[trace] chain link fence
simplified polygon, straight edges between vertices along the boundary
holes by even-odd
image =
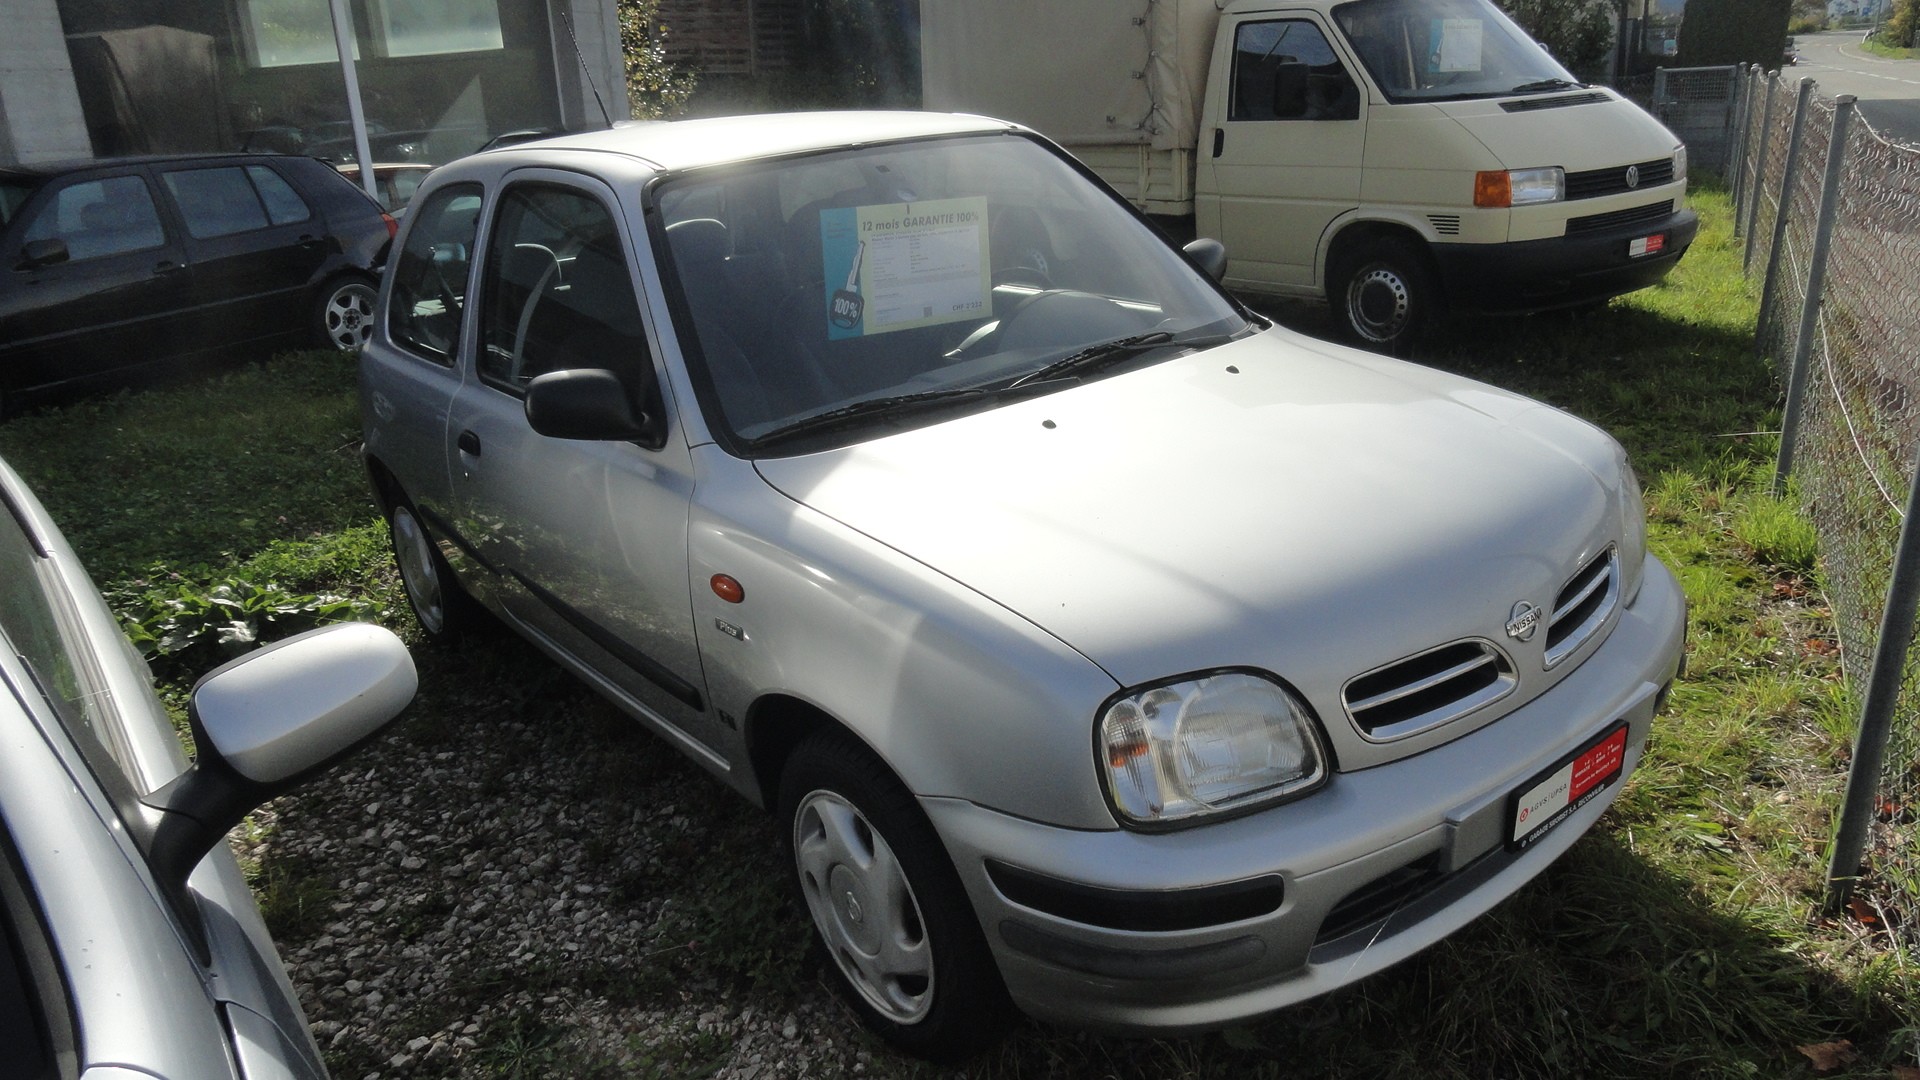
[[[1827,99],[1806,79],[1807,91],[1756,71],[1743,76],[1733,130],[1736,227],[1743,230],[1750,274],[1766,275],[1755,343],[1790,389],[1781,461],[1820,537],[1824,588],[1832,609],[1844,673],[1851,686],[1867,688],[1847,807],[1837,833],[1831,869],[1836,903],[1847,898],[1864,855],[1871,897],[1911,911],[1920,908],[1920,878],[1914,852],[1913,804],[1920,798],[1920,666],[1909,653],[1913,595],[1920,592],[1920,543],[1903,542],[1920,438],[1920,152],[1888,142],[1853,113],[1852,98]]]

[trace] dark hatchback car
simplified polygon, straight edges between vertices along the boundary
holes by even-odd
[[[0,168],[0,414],[63,390],[109,384],[140,368],[252,342],[299,337],[349,350],[363,344],[375,297],[376,276],[395,223],[365,194],[325,163],[297,156],[225,154],[117,159]]]

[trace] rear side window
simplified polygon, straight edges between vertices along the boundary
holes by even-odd
[[[254,165],[169,171],[161,174],[181,213],[190,235],[196,239],[210,239],[305,220],[312,214],[296,192],[276,172],[265,166]]]
[[[70,260],[77,261],[156,248],[165,244],[165,234],[150,190],[142,176],[130,175],[81,182],[62,187],[36,213],[24,232],[24,240],[61,239],[66,243]]]
[[[394,283],[388,311],[388,332],[395,342],[423,356],[450,365],[455,357],[482,194],[479,185],[461,184],[443,188],[412,212],[413,222],[394,267]]]

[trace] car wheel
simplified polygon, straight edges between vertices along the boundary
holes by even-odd
[[[940,841],[914,799],[878,758],[852,738],[832,731],[811,737],[795,749],[781,776],[780,806],[796,887],[836,975],[836,987],[871,1028],[902,1051],[925,1058],[948,1061],[978,1051],[1000,1035],[1007,1005],[1005,992],[964,889]]]
[[[1405,240],[1388,237],[1365,242],[1342,258],[1331,277],[1330,302],[1343,333],[1364,347],[1397,355],[1433,325],[1440,313],[1441,298],[1437,284],[1421,252]]]
[[[477,606],[458,583],[411,504],[403,500],[393,507],[389,515],[390,540],[406,597],[418,623],[429,640],[443,642],[455,639],[473,623]]]
[[[316,332],[320,345],[345,351],[358,351],[366,342],[372,330],[377,293],[373,280],[360,275],[349,275],[332,280],[323,291],[316,310]]]

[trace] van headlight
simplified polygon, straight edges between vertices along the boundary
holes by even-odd
[[[1673,181],[1684,181],[1687,176],[1688,155],[1686,146],[1682,144],[1675,148],[1673,156]]]
[[[1502,208],[1559,201],[1565,198],[1565,171],[1559,167],[1536,168],[1513,170],[1481,171],[1475,175],[1474,206],[1484,208]]]
[[[1103,708],[1096,734],[1096,749],[1110,802],[1123,824],[1144,829],[1173,828],[1221,815],[1244,812],[1310,792],[1325,782],[1329,771],[1316,726],[1303,702],[1272,679],[1239,670],[1187,677],[1121,692]]]

